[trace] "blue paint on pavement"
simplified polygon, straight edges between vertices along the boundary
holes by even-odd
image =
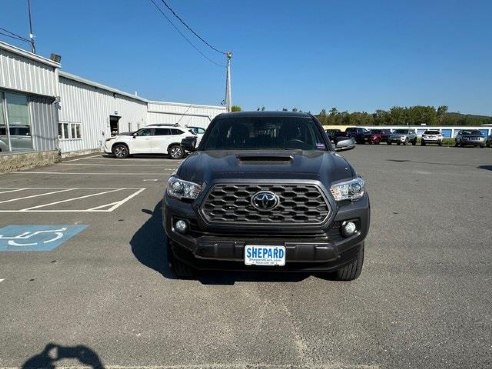
[[[39,251],[50,251],[55,249],[65,242],[85,229],[89,225],[10,225],[0,229],[0,252],[16,252]]]

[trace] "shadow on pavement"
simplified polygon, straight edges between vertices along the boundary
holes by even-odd
[[[170,270],[167,258],[166,244],[167,240],[163,227],[162,208],[162,201],[155,206],[153,210],[142,209],[142,212],[152,215],[135,234],[130,241],[132,252],[139,261],[146,266],[156,271],[168,279],[176,279],[174,273]],[[210,271],[196,272],[192,280],[196,280],[205,285],[232,285],[236,282],[300,282],[311,275],[307,273],[271,272],[258,270],[249,272],[221,271]]]
[[[22,369],[46,368],[49,369],[57,367],[57,362],[64,360],[76,360],[85,367],[97,369],[103,369],[104,366],[97,353],[88,347],[83,345],[71,346],[62,346],[55,343],[48,343],[42,352],[31,357],[22,365]],[[61,364],[60,367],[66,367],[66,364]]]
[[[151,214],[151,216],[134,235],[131,240],[130,243],[132,251],[135,256],[141,263],[163,275],[165,278],[172,279],[176,278],[170,270],[168,264],[166,248],[166,239],[162,221],[162,213],[161,209],[162,205],[162,200],[154,208],[152,211],[145,209],[141,211],[147,214]]]
[[[481,165],[477,167],[480,169],[492,171],[492,165]]]
[[[307,273],[269,272],[239,272],[229,271],[225,272],[213,271],[208,271],[206,272],[200,272],[197,276],[197,280],[204,285],[233,285],[237,282],[261,282],[265,283],[272,282],[300,282],[309,277],[311,275]]]

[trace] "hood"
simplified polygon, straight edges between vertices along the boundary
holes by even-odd
[[[201,151],[193,153],[181,164],[177,171],[177,176],[182,179],[201,184],[205,182],[209,184],[215,181],[226,181],[230,179],[245,179],[243,180],[268,179],[317,180],[327,185],[337,181],[353,178],[356,174],[350,164],[341,156],[333,152],[319,151],[284,150],[280,151],[239,151],[235,152],[225,151]]]

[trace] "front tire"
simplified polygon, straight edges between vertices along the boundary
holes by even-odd
[[[129,155],[129,150],[127,146],[123,144],[117,144],[113,146],[112,151],[115,157],[120,159],[127,158]]]
[[[174,159],[179,159],[183,158],[184,154],[184,150],[182,146],[178,145],[173,145],[169,147],[168,152],[171,158]]]
[[[359,251],[356,257],[353,261],[341,268],[336,271],[336,280],[343,281],[351,281],[357,279],[360,275],[362,270],[364,259],[364,243],[361,243]]]

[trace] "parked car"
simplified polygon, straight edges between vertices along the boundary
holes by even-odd
[[[492,134],[488,136],[486,140],[486,146],[488,147],[492,147]]]
[[[198,146],[205,132],[205,128],[201,127],[187,126],[188,130],[195,135],[196,135],[197,139],[196,146]]]
[[[380,137],[380,142],[387,142],[391,134],[391,130],[389,129],[371,129],[371,132],[374,134],[378,134]]]
[[[343,132],[339,129],[328,129],[324,131],[326,132],[326,133],[331,142],[336,145],[337,142],[342,140],[346,140],[350,138]]]
[[[415,146],[417,142],[417,135],[415,131],[415,129],[397,129],[393,131],[393,132],[390,136],[387,142],[388,145],[391,145],[393,142],[398,144],[399,145],[401,144],[406,145],[410,143]]]
[[[9,151],[8,144],[2,140],[0,138],[0,152],[7,152]]]
[[[427,144],[437,144],[442,147],[443,137],[443,136],[439,130],[427,130],[422,134],[421,141],[421,145],[424,146]]]
[[[360,275],[363,265],[364,241],[369,229],[370,207],[364,181],[346,159],[336,154],[319,121],[310,114],[286,112],[243,112],[219,114],[210,124],[197,151],[188,156],[169,179],[163,202],[163,224],[167,236],[168,260],[177,277],[192,277],[195,269],[202,270],[296,271],[333,273],[338,280],[354,280]],[[191,152],[196,148],[184,147]]]
[[[381,141],[381,137],[379,134],[375,134],[371,132],[372,131],[365,128],[359,127],[349,127],[347,128],[346,128],[345,132],[348,137],[353,137],[358,144],[363,144],[367,143],[372,144],[379,144]]]
[[[29,125],[22,125],[9,125],[10,140],[12,151],[29,151],[33,149],[32,143],[31,130]],[[0,129],[0,139],[5,144],[1,145],[0,143],[0,151],[8,151],[8,138],[6,134],[6,129],[3,125]]]
[[[137,131],[130,135],[120,135],[109,138],[105,141],[104,150],[107,154],[112,154],[117,158],[125,158],[130,155],[139,154],[169,154],[172,159],[180,159],[184,156],[185,152],[181,144],[182,139],[193,134],[185,129],[179,127],[157,124],[159,125],[150,125]]]
[[[470,146],[476,146],[481,148],[485,147],[486,143],[486,138],[483,133],[479,130],[460,130],[457,135],[455,139],[455,146],[461,146],[459,147]]]

